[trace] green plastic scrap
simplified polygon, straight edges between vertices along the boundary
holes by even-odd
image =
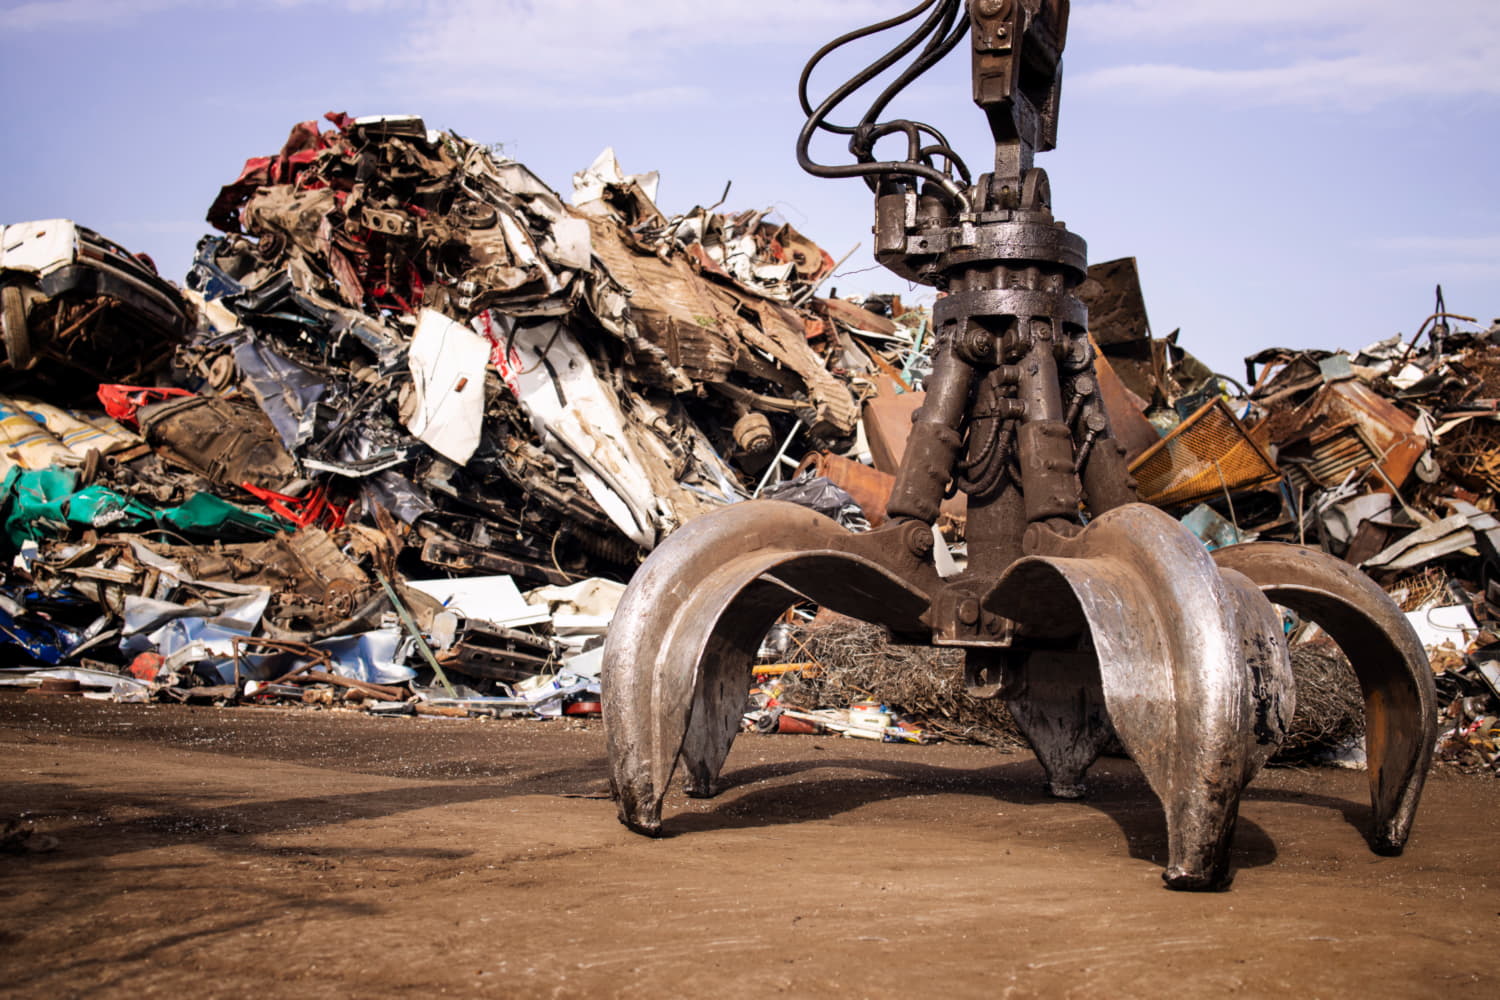
[[[228,534],[257,534],[270,536],[293,528],[272,515],[249,511],[209,493],[198,492],[182,505],[160,511],[156,519],[186,534],[217,537]]]
[[[78,526],[117,530],[127,530],[152,521],[157,512],[149,505],[96,485],[92,485],[73,494],[64,501],[67,521]]]
[[[71,526],[112,530],[129,530],[142,527],[168,526],[183,534],[212,537],[256,535],[271,535],[292,529],[272,515],[248,511],[208,493],[197,493],[181,506],[162,509],[94,484],[79,490],[75,470],[53,467],[43,470],[26,470],[14,466],[0,484],[0,511],[4,514],[0,528],[13,546],[65,534]]]
[[[3,530],[15,548],[28,540],[40,540],[49,536],[66,532],[68,526],[65,508],[66,501],[76,491],[76,472],[53,467],[43,470],[26,470],[16,466],[11,469],[0,486],[0,509],[4,510]]]

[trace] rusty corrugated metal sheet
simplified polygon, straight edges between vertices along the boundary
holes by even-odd
[[[736,316],[735,300],[725,291],[700,279],[686,259],[679,256],[666,260],[649,253],[636,252],[629,244],[629,235],[612,219],[586,216],[593,233],[593,251],[614,279],[624,286],[630,296],[630,316],[644,337],[664,350],[670,363],[692,379],[712,382],[723,381],[733,369],[739,350],[741,328],[746,324]]]
[[[1377,465],[1382,476],[1372,476],[1371,488],[1380,489],[1391,487],[1400,488],[1426,449],[1428,441],[1418,432],[1415,420],[1375,392],[1367,383],[1357,379],[1345,379],[1330,383],[1290,415],[1277,415],[1276,424],[1280,427],[1294,426],[1297,430],[1273,440],[1279,451],[1278,458],[1296,485],[1337,486],[1352,472],[1363,472]]]
[[[589,215],[588,221],[594,233],[594,251],[610,273],[630,294],[629,316],[643,337],[661,349],[670,363],[694,381],[725,383],[733,370],[743,371],[779,384],[795,377],[791,385],[782,385],[786,397],[804,389],[815,415],[808,425],[814,436],[839,437],[854,431],[859,410],[848,388],[828,371],[822,359],[809,347],[802,318],[776,301],[742,292],[738,287],[707,280],[684,255],[665,258],[633,247],[633,237],[613,220]]]

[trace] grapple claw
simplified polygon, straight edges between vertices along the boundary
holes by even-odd
[[[1115,735],[1105,705],[1097,661],[1091,648],[1082,650],[972,650],[967,656],[999,660],[995,669],[1004,679],[1001,696],[1046,773],[1048,794],[1061,799],[1079,799],[1085,796],[1084,774]]]
[[[1061,623],[1079,623],[1091,638],[1094,656],[1051,660],[1045,686],[1029,685],[1016,700],[1018,721],[1025,727],[1054,785],[1074,785],[1098,751],[1097,723],[1079,730],[1079,694],[1099,686],[1112,728],[1165,807],[1170,860],[1164,877],[1172,888],[1214,888],[1228,883],[1228,850],[1240,792],[1284,738],[1293,700],[1289,659],[1282,640],[1279,616],[1248,580],[1233,572],[1221,573],[1196,537],[1171,517],[1151,507],[1135,503],[1103,514],[1075,537],[1055,540],[1047,553],[1022,558],[1004,574],[985,602],[994,611],[1035,630],[1057,631]]]
[[[1243,573],[1272,600],[1317,623],[1331,636],[1347,657],[1359,681],[1365,705],[1366,744],[1373,814],[1370,842],[1376,853],[1399,854],[1408,837],[1437,737],[1436,695],[1428,658],[1417,635],[1395,602],[1366,576],[1340,560],[1306,547],[1270,542],[1256,542],[1217,550],[1212,556],[1221,567]]]
[[[625,825],[652,836],[660,830],[661,804],[680,756],[687,770],[689,795],[710,796],[743,714],[753,659],[763,636],[781,613],[802,598],[868,615],[870,606],[881,609],[876,619],[908,631],[916,628],[928,596],[868,559],[840,549],[852,535],[830,519],[794,505],[772,501],[750,501],[702,517],[667,539],[638,570],[620,603],[605,645],[602,685],[612,784]]]
[[[1435,736],[1432,680],[1419,643],[1388,597],[1350,567],[1301,548],[1254,544],[1209,554],[1194,535],[1168,515],[1138,503],[1123,448],[1113,438],[1078,288],[1087,276],[1087,245],[1052,216],[1050,182],[1032,159],[1055,144],[1068,2],[978,3],[941,0],[921,29],[865,73],[877,74],[929,36],[903,80],[973,31],[973,96],[985,113],[995,140],[993,173],[970,172],[930,125],[877,121],[895,91],[884,91],[856,129],[829,124],[829,115],[870,76],[860,75],[819,104],[804,87],[817,62],[840,45],[914,18],[922,10],[846,36],[820,51],[803,75],[803,106],[812,110],[798,140],[799,163],[815,174],[864,177],[876,193],[875,256],[898,275],[946,290],[933,309],[931,367],[880,529],[857,536],[802,508],[762,500],[738,504],[690,523],[655,550],[628,587],[605,645],[604,706],[613,786],[624,823],[645,834],[659,833],[663,798],[679,758],[686,765],[688,794],[711,795],[736,732],[758,641],[782,610],[798,598],[967,652],[966,680],[975,697],[1003,696],[1030,739],[1055,795],[1077,797],[1085,773],[1113,731],[1137,764],[1165,809],[1169,855],[1162,878],[1174,889],[1221,889],[1230,882],[1229,851],[1242,790],[1284,739],[1296,696],[1276,601],[1322,623],[1353,661],[1365,698],[1377,851],[1397,851],[1406,841]],[[942,580],[933,568],[932,529],[950,486],[968,496],[968,567]],[[811,141],[824,129],[851,139],[852,164],[820,165],[810,157]],[[906,161],[877,161],[870,143],[900,132],[911,138]]]

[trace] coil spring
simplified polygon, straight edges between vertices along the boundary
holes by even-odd
[[[560,533],[563,539],[574,542],[584,553],[620,566],[628,566],[634,564],[637,553],[637,545],[622,535],[616,536],[607,536],[573,524],[564,528]]]

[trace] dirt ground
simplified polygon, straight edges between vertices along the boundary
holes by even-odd
[[[1266,771],[1249,790],[1240,815],[1233,890],[1207,896],[1167,892],[1158,880],[1166,841],[1159,807],[1130,763],[1105,759],[1092,774],[1093,797],[1081,804],[1048,800],[1031,757],[949,745],[913,747],[823,737],[741,736],[725,771],[733,787],[715,801],[669,799],[667,836],[653,841],[625,831],[606,797],[601,724],[371,718],[338,712],[110,705],[9,693],[0,696],[0,744],[5,760],[0,819],[29,822],[33,849],[0,856],[0,994],[19,997],[122,996],[292,997],[422,995],[713,997],[732,995],[1070,997],[1250,996],[1363,997],[1483,996],[1500,982],[1500,781],[1435,772],[1406,855],[1383,859],[1368,851],[1359,829],[1368,816],[1362,772]]]

